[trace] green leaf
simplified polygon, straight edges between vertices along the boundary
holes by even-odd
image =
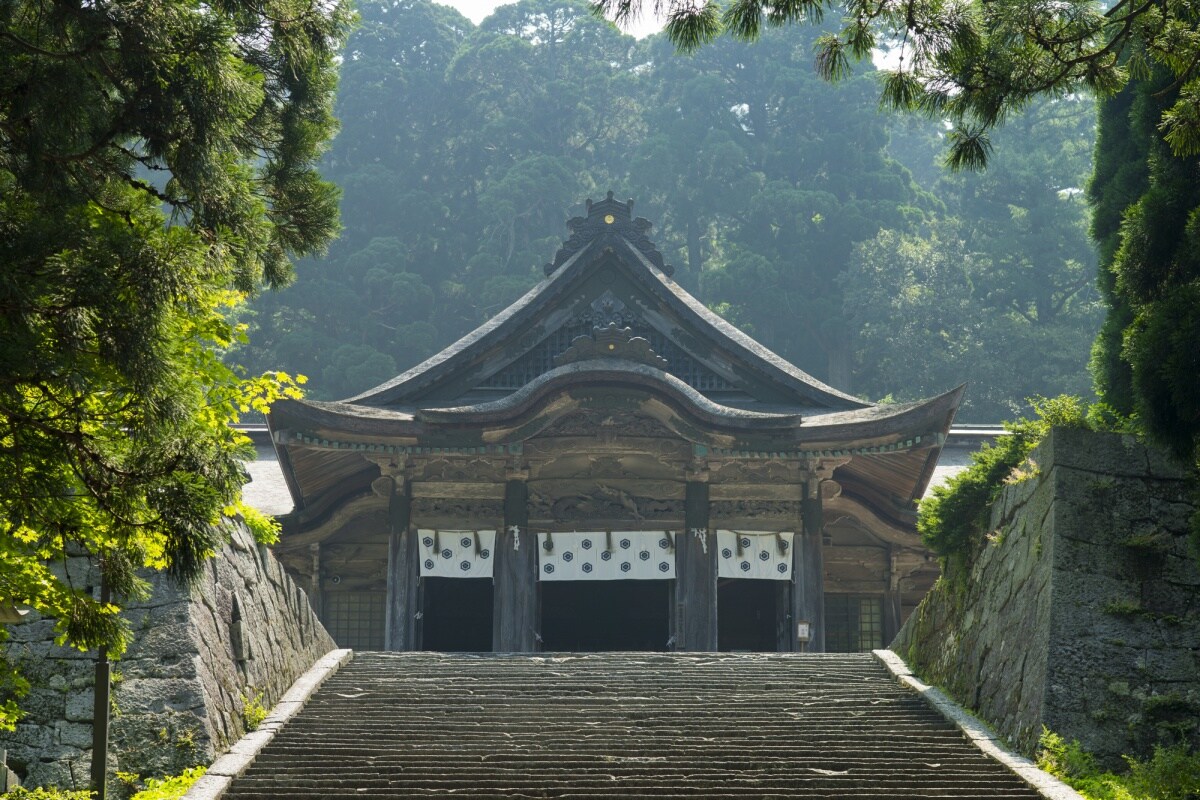
[[[981,128],[969,129],[955,126],[948,134],[950,149],[945,162],[948,168],[954,171],[978,171],[986,168],[992,147],[985,129]]]
[[[720,8],[714,0],[707,0],[704,6],[680,8],[672,10],[664,27],[664,31],[668,39],[680,51],[686,53],[693,52],[703,45],[712,41],[721,33]]]

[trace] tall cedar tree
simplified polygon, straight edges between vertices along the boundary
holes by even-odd
[[[1093,352],[1093,367],[1103,399],[1122,412],[1136,412],[1148,431],[1182,458],[1194,460],[1200,453],[1200,323],[1200,157],[1176,155],[1160,130],[1161,115],[1176,102],[1177,85],[1173,76],[1162,69],[1149,79],[1135,82],[1102,106],[1100,134],[1097,145],[1096,174],[1089,191],[1095,206],[1093,229],[1101,248],[1100,286],[1109,299],[1110,313]]]
[[[1106,317],[1092,350],[1091,368],[1097,390],[1106,403],[1122,414],[1128,415],[1136,411],[1129,364],[1120,356],[1124,333],[1132,321],[1132,308],[1118,291],[1114,262],[1121,243],[1121,224],[1124,213],[1148,188],[1148,156],[1154,121],[1146,128],[1145,102],[1140,102],[1143,112],[1135,116],[1131,114],[1135,102],[1145,89],[1144,84],[1130,84],[1112,97],[1098,103],[1098,124],[1093,175],[1088,187],[1088,199],[1092,209],[1091,234],[1097,246],[1099,262],[1097,283],[1107,307]]]
[[[336,192],[313,168],[335,126],[330,106],[336,82],[335,60],[351,17],[342,4],[312,0],[102,0],[84,3],[55,0],[11,0],[0,4],[0,475],[0,604],[26,605],[56,618],[60,640],[83,649],[106,645],[118,653],[128,637],[112,605],[93,599],[91,578],[65,568],[71,556],[89,556],[117,599],[144,591],[138,568],[161,568],[186,579],[218,545],[221,519],[238,514],[248,442],[227,426],[239,413],[292,389],[285,375],[244,381],[222,364],[217,351],[241,335],[227,317],[247,293],[288,282],[292,257],[321,249],[337,231]]]

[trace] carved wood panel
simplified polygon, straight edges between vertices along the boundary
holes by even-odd
[[[417,461],[413,466],[412,479],[418,481],[483,482],[503,482],[505,478],[506,463],[503,459],[475,458],[439,458]]]
[[[530,517],[542,520],[581,522],[599,520],[656,521],[678,521],[683,519],[682,485],[666,482],[638,482],[643,493],[632,491],[630,486],[618,486],[575,481],[553,484],[541,481],[530,487],[529,505]]]
[[[464,530],[476,527],[497,528],[503,521],[503,500],[429,497],[415,498],[412,503],[411,516],[413,526],[443,527],[454,526]]]
[[[794,525],[800,518],[802,504],[798,501],[739,499],[735,500],[718,500],[710,503],[710,518],[714,520],[734,519],[739,520],[785,520]]]

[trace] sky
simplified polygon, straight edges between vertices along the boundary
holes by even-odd
[[[505,5],[499,0],[438,0],[443,4],[452,6],[465,16],[477,24],[490,14],[493,9],[500,5]],[[642,38],[656,32],[661,29],[662,23],[656,19],[651,14],[647,13],[632,29],[626,31],[638,38]]]

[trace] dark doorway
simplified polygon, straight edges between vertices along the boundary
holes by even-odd
[[[780,640],[786,633],[786,626],[781,626],[781,606],[786,609],[787,599],[785,593],[790,585],[784,581],[749,579],[721,579],[718,585],[718,650],[723,651],[775,652],[782,649]]]
[[[542,649],[549,652],[640,651],[665,651],[669,637],[669,580],[632,580],[628,581],[548,581],[541,584]]]
[[[427,577],[422,579],[423,590],[422,621],[422,650],[447,652],[488,652],[492,651],[493,583],[491,579],[478,579]]]

